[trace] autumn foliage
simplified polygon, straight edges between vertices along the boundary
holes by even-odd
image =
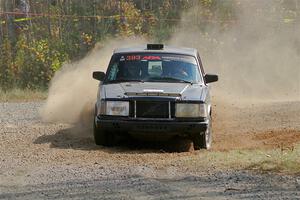
[[[241,0],[230,0],[226,1],[212,0],[93,0],[89,1],[79,0],[50,0],[46,1],[38,0],[33,1],[25,0],[0,0],[0,89],[20,88],[39,89],[47,89],[49,82],[57,70],[66,62],[77,60],[85,56],[87,52],[93,48],[96,43],[104,41],[109,38],[135,36],[142,36],[152,41],[158,42],[165,41],[171,36],[176,26],[180,23],[181,16],[186,10],[193,9],[197,4],[197,9],[191,17],[191,26],[203,27],[203,34],[206,34],[205,25],[209,23],[219,23],[224,29],[228,28],[235,18],[234,7],[242,2]]]

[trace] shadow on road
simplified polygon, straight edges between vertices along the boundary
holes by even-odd
[[[51,135],[46,134],[39,137],[34,141],[34,144],[39,144],[50,143],[50,147],[53,148],[67,149],[88,150],[99,149],[94,143],[92,136],[92,130],[89,128],[81,126],[73,126],[73,127],[62,129],[56,132],[55,134]]]
[[[132,153],[138,153],[135,151],[139,151],[141,153],[153,152],[157,153],[162,152],[184,152],[193,150],[193,146],[191,141],[186,139],[175,139],[168,141],[146,141],[134,139],[130,137],[124,138],[118,141],[114,147],[110,147],[98,146],[95,144],[92,132],[92,128],[81,126],[73,126],[73,127],[62,129],[52,135],[43,135],[37,138],[34,142],[34,144],[41,144],[50,143],[51,148],[67,149],[84,150],[100,150],[105,151],[109,153],[118,153],[123,152],[130,153],[132,150]]]

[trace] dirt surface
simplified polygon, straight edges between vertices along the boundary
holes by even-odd
[[[285,102],[261,103],[254,105],[232,105],[217,103],[214,107],[214,142],[212,151],[166,152],[169,146],[173,146],[173,143],[164,144],[129,141],[116,148],[105,148],[94,144],[90,129],[77,125],[43,123],[39,117],[38,110],[44,102],[30,102],[28,103],[0,103],[0,199],[61,199],[91,199],[95,198],[106,199],[229,199],[243,198],[248,199],[295,199],[300,197],[300,176],[294,176],[274,174],[261,174],[254,171],[226,169],[212,162],[201,163],[209,154],[237,149],[291,148],[300,141],[300,102]],[[185,141],[183,146],[189,146],[189,142]]]
[[[271,148],[293,148],[294,145],[300,142],[300,103],[296,101],[290,102],[262,102],[254,104],[249,103],[237,104],[216,103],[214,110],[218,110],[214,114],[214,141],[213,150],[220,150],[244,149]]]

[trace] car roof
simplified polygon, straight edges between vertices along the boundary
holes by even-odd
[[[188,55],[192,56],[197,57],[197,49],[191,48],[182,47],[164,46],[164,48],[159,50],[149,50],[147,49],[147,45],[143,45],[139,46],[126,48],[119,48],[114,50],[114,54],[125,53],[166,53],[177,54]]]

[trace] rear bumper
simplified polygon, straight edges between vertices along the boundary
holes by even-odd
[[[190,135],[194,133],[198,133],[206,131],[208,124],[208,120],[198,121],[183,121],[169,120],[141,119],[136,119],[120,118],[110,119],[98,117],[95,117],[96,126],[106,131],[117,132],[124,132],[138,134],[143,134],[147,133],[152,134],[162,133],[172,135]]]

